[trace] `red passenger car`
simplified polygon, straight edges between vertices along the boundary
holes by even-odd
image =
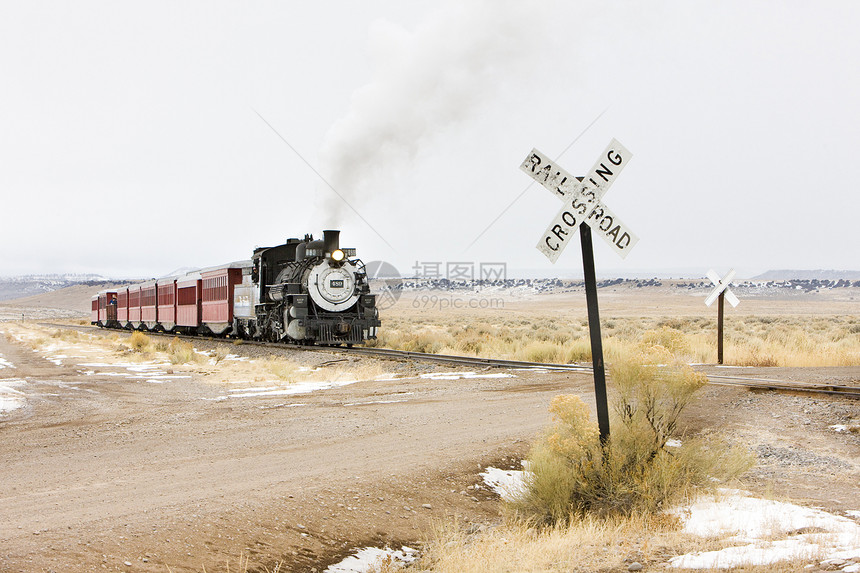
[[[125,287],[117,292],[117,321],[121,327],[127,327],[129,321],[128,314],[128,288]]]
[[[202,305],[201,301],[202,293],[202,282],[200,273],[192,273],[176,279],[176,321],[175,326],[186,331],[195,330],[201,325],[201,315]]]
[[[158,322],[156,302],[156,284],[154,280],[141,285],[140,295],[141,321],[148,330],[155,330]]]
[[[128,320],[132,328],[138,329],[141,324],[141,308],[140,301],[141,285],[133,285],[128,288]]]
[[[91,324],[98,324],[98,312],[99,298],[97,294],[91,298]]]
[[[202,325],[214,334],[222,334],[233,326],[233,293],[235,285],[242,282],[243,269],[250,269],[251,265],[250,261],[239,261],[225,266],[212,268],[201,271],[202,283]]]
[[[156,280],[157,296],[157,312],[158,322],[163,330],[169,332],[173,331],[177,321],[176,316],[176,277],[168,277]]]

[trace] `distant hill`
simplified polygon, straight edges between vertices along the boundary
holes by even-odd
[[[32,296],[68,287],[73,285],[93,283],[108,280],[103,277],[92,275],[65,275],[54,274],[50,275],[29,275],[0,278],[0,301]]]
[[[29,308],[42,308],[59,309],[84,314],[89,314],[92,296],[105,289],[114,289],[122,285],[131,284],[131,281],[107,281],[109,282],[81,283],[63,288],[26,297],[3,301],[0,305],[10,308],[16,307]]]
[[[777,280],[789,280],[793,279],[804,280],[811,280],[815,279],[822,280],[860,280],[860,271],[830,270],[822,270],[771,270],[754,277],[750,280],[770,281]]]
[[[123,284],[123,281],[118,281],[97,275],[62,274],[51,274],[49,275],[28,275],[13,277],[0,277],[0,301],[7,301],[24,298],[29,298],[74,286],[79,286],[96,291],[118,284]]]

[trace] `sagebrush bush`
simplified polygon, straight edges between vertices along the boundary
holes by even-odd
[[[169,361],[173,364],[185,364],[191,362],[196,362],[200,361],[200,356],[194,351],[193,346],[190,342],[180,340],[179,338],[174,337],[169,343],[167,351]]]
[[[555,397],[550,408],[554,422],[533,447],[528,457],[526,489],[522,497],[508,505],[516,517],[538,525],[558,525],[588,514],[609,515],[629,515],[635,512],[651,513],[686,498],[692,489],[709,485],[711,477],[721,479],[738,475],[750,467],[751,457],[742,451],[731,448],[709,436],[687,439],[680,446],[670,447],[668,442],[676,431],[679,416],[694,394],[705,383],[702,376],[688,368],[668,368],[628,361],[613,365],[612,376],[617,392],[613,400],[613,418],[611,436],[602,445],[596,424],[590,420],[588,407],[578,396],[566,395]]]
[[[151,348],[152,342],[149,336],[139,331],[135,331],[129,338],[129,343],[132,349],[138,352],[146,352]]]
[[[212,351],[211,356],[216,364],[220,363],[223,360],[230,354],[227,348],[219,345]]]

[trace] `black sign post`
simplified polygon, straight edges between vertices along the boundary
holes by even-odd
[[[580,233],[589,328],[592,353],[592,363],[596,401],[597,418],[601,443],[605,443],[610,433],[608,404],[599,315],[596,278],[591,231],[589,225],[580,225]]]
[[[610,435],[608,404],[599,315],[592,237],[593,228],[622,259],[638,241],[637,237],[603,201],[602,197],[632,156],[619,142],[613,139],[589,172],[582,178],[574,177],[556,165],[554,161],[534,148],[520,166],[522,170],[562,200],[564,205],[546,230],[536,247],[554,264],[578,226],[581,241],[596,401],[597,416],[601,442],[606,443]]]
[[[724,312],[725,290],[719,294],[718,301],[718,364],[723,366],[723,336]]]

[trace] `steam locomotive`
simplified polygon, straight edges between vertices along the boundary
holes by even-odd
[[[305,235],[304,239],[290,238],[285,244],[255,249],[251,260],[235,262],[114,290],[103,291],[93,298],[91,322],[103,327],[122,328],[288,342],[299,344],[352,345],[376,338],[377,329],[380,325],[375,295],[371,293],[364,264],[356,256],[356,249],[339,247],[339,230],[324,230],[322,239],[315,240],[312,235]]]

